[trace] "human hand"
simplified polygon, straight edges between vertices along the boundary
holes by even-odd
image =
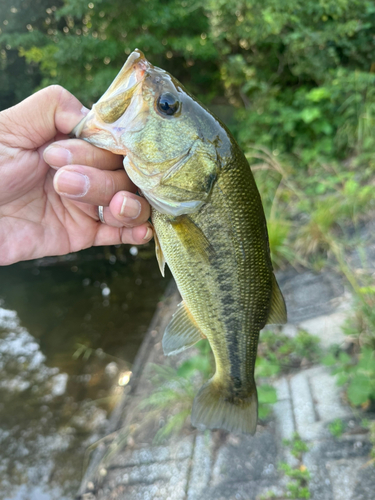
[[[121,157],[77,139],[69,139],[68,135],[87,112],[76,98],[60,86],[52,86],[39,91],[19,104],[0,113],[0,265],[6,265],[19,261],[54,255],[62,255],[93,246],[125,243],[136,244],[146,243],[152,236],[152,229],[147,220],[150,214],[149,202],[135,194],[136,188],[123,169]],[[98,205],[103,205],[105,224],[100,223],[97,209]]]

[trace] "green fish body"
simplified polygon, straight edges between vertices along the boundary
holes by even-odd
[[[258,191],[247,160],[226,127],[203,106],[187,93],[180,83],[164,71],[153,67],[138,50],[131,55],[113,84],[74,131],[76,135],[98,146],[125,155],[124,166],[129,176],[152,205],[152,222],[154,226],[157,257],[162,274],[166,262],[171,270],[183,299],[164,334],[163,347],[166,354],[175,354],[193,345],[202,338],[207,338],[214,354],[216,370],[212,378],[201,388],[194,401],[192,412],[192,425],[254,434],[257,422],[257,395],[254,374],[259,332],[268,323],[286,323],[285,304],[274,275],[270,255],[265,217]]]

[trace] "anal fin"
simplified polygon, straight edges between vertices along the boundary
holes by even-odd
[[[271,305],[269,314],[267,320],[267,324],[285,324],[287,321],[287,314],[285,302],[282,294],[276,279],[273,274],[272,292],[271,299]]]
[[[196,325],[184,301],[178,305],[177,309],[165,330],[162,342],[163,350],[165,355],[171,355],[176,354],[192,346],[200,340],[205,337]]]

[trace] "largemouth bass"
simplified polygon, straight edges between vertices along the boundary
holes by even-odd
[[[164,334],[163,347],[166,355],[179,352],[193,345],[202,338],[207,338],[214,354],[217,372],[200,390],[193,403],[192,425],[254,434],[257,423],[257,393],[254,377],[259,332],[268,323],[286,323],[285,303],[274,275],[270,255],[266,223],[259,193],[246,158],[226,127],[209,111],[192,97],[177,80],[165,71],[150,64],[138,49],[131,54],[113,83],[72,133],[97,146],[125,156],[124,166],[128,175],[151,204],[157,257],[162,274],[166,262],[171,270],[183,299]]]

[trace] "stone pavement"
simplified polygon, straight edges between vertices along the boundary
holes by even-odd
[[[155,435],[159,422],[133,439],[120,429],[132,429],[142,417],[136,409],[137,402],[152,390],[143,367],[146,362],[170,364],[172,358],[163,357],[160,343],[163,330],[180,298],[172,289],[164,304],[160,305],[135,367],[136,377],[113,418],[111,431],[116,431],[114,443],[123,437],[128,446],[108,460],[104,458],[113,443],[100,445],[82,485],[79,500],[260,500],[264,498],[287,498],[286,487],[289,480],[279,470],[278,465],[281,460],[296,468],[302,465],[290,452],[283,440],[292,438],[295,432],[308,444],[308,451],[303,454],[302,463],[310,472],[309,488],[312,500],[375,500],[375,467],[369,463],[370,443],[367,435],[359,424],[360,419],[342,400],[340,391],[328,369],[322,366],[316,366],[278,379],[274,382],[279,400],[273,407],[273,415],[264,426],[259,425],[255,437],[238,436],[221,431],[199,432],[191,428],[185,429],[181,437],[172,439],[164,446],[153,446],[151,436]],[[300,327],[320,337],[324,346],[345,341],[340,328],[350,309],[351,301],[341,280],[332,274],[317,275],[307,272],[300,274],[291,271],[278,278],[288,306],[289,322],[284,328],[285,334],[294,335]],[[329,423],[339,418],[345,422],[346,430],[340,438],[334,438],[328,428]]]

